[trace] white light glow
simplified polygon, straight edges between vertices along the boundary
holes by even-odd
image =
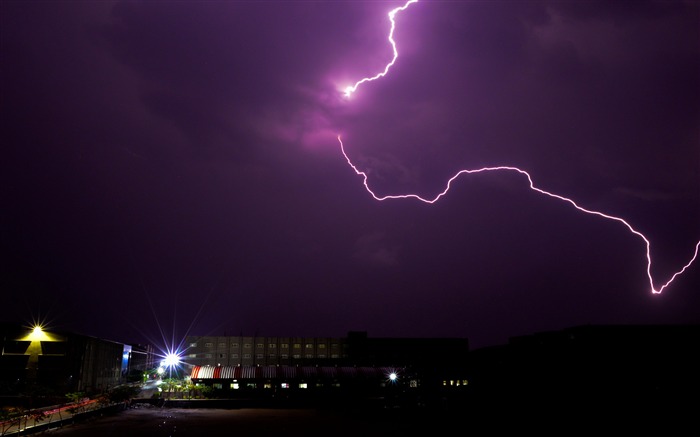
[[[172,353],[170,353],[166,355],[164,360],[162,361],[162,365],[165,367],[174,367],[178,365],[180,361],[180,357],[176,354]]]

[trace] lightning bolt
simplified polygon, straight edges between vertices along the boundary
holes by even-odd
[[[650,240],[621,217],[612,216],[599,211],[591,210],[578,205],[574,200],[542,189],[535,186],[531,176],[528,172],[516,167],[507,166],[485,167],[477,169],[464,169],[459,171],[447,181],[444,190],[431,199],[424,198],[416,194],[387,195],[379,196],[369,186],[367,174],[356,167],[347,154],[340,135],[337,136],[341,151],[347,162],[357,175],[362,176],[365,189],[375,200],[380,201],[400,199],[414,199],[432,205],[448,193],[454,181],[463,175],[468,175],[493,172],[514,172],[524,176],[527,180],[530,189],[541,194],[569,204],[581,212],[617,222],[625,226],[630,232],[643,240],[646,248],[646,258],[647,266],[646,270],[650,291],[654,294],[660,294],[680,275],[684,273],[694,262],[697,258],[700,250],[700,241],[696,242],[693,254],[689,262],[672,275],[669,280],[657,288],[651,271],[652,266],[651,247]],[[388,39],[393,49],[394,56],[386,66],[383,71],[371,77],[366,77],[358,81],[352,86],[346,88],[344,93],[347,98],[357,90],[358,86],[366,82],[372,81],[385,76],[398,58],[398,51],[393,36],[396,24],[395,17],[398,12],[403,11],[418,0],[409,0],[405,4],[390,11],[388,15],[391,23],[391,28]]]
[[[395,17],[397,13],[405,10],[413,3],[419,2],[417,0],[409,0],[402,6],[391,10],[388,15],[391,25],[388,40],[392,47],[393,53],[393,58],[386,66],[383,71],[371,77],[366,77],[358,81],[353,85],[346,87],[344,91],[344,95],[349,98],[357,89],[361,84],[378,79],[385,76],[396,61],[398,57],[398,52],[395,40],[394,40],[393,36],[396,26]]]
[[[364,185],[366,189],[375,200],[380,201],[392,199],[414,199],[429,204],[433,204],[446,195],[454,181],[461,176],[482,173],[503,171],[508,172],[516,172],[526,177],[531,190],[569,204],[578,210],[585,213],[621,223],[631,232],[643,240],[646,246],[647,272],[651,293],[659,294],[678,276],[691,266],[697,257],[700,249],[700,241],[696,244],[694,253],[690,261],[677,272],[664,284],[656,289],[654,285],[654,280],[651,271],[652,262],[650,241],[640,232],[635,229],[624,219],[597,211],[584,208],[579,205],[572,199],[546,191],[535,186],[529,173],[519,168],[507,166],[487,167],[476,169],[462,169],[449,179],[444,190],[431,199],[427,199],[415,194],[408,194],[379,196],[369,187],[367,174],[359,169],[353,164],[345,151],[343,143],[340,136],[338,136],[341,151],[347,162],[357,175],[362,176]]]

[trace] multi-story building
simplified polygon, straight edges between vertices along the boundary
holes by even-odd
[[[365,332],[350,332],[347,337],[338,338],[326,337],[255,337],[233,336],[187,336],[183,359],[187,364],[201,366],[283,366],[316,365],[422,366],[428,363],[432,366],[450,363],[464,364],[468,350],[468,340],[464,338],[369,338]]]
[[[343,359],[347,358],[347,341],[341,338],[271,337],[217,336],[202,336],[200,337],[188,337],[186,341],[186,348],[183,354],[183,360],[188,364],[202,366],[249,366],[298,365],[310,363],[320,363],[329,364],[334,362],[339,363]]]
[[[313,396],[320,400],[337,395],[342,397],[385,398],[387,394],[395,395],[401,393],[402,399],[437,398],[446,390],[465,387],[467,383],[464,366],[468,350],[468,339],[394,338],[368,338],[365,332],[351,332],[346,338],[313,337],[286,337],[196,336],[187,338],[183,359],[186,364],[192,365],[191,380],[197,384],[207,385],[224,392],[223,396],[261,396],[282,397]]]

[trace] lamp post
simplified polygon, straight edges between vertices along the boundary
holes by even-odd
[[[173,353],[168,353],[165,357],[161,364],[161,368],[167,368],[169,371],[169,399],[172,395],[173,382],[172,379],[172,369],[177,366],[180,362],[180,358],[177,354]]]

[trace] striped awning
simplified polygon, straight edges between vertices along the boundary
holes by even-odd
[[[400,373],[400,369],[385,367],[361,367],[345,366],[341,367],[327,366],[194,366],[191,373],[191,379],[197,380],[218,379],[282,379],[286,380],[303,379],[355,379],[360,378],[377,379],[388,378],[389,373],[396,372]]]
[[[281,372],[278,374],[280,378],[291,379],[296,379],[297,377],[298,371],[297,373],[298,368],[296,367],[288,366],[284,366],[277,369]]]

